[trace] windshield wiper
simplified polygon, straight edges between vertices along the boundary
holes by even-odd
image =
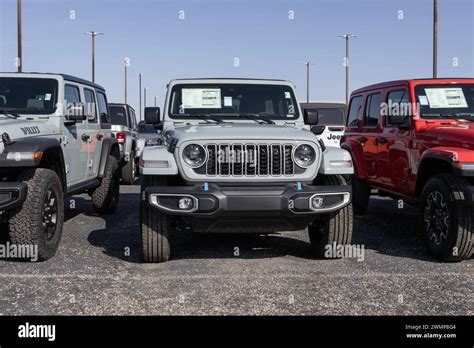
[[[2,114],[9,118],[11,118],[16,119],[20,117],[20,115],[12,111],[12,109],[0,109],[0,114]]]
[[[274,120],[262,118],[261,117],[259,114],[245,113],[239,113],[239,117],[250,120],[253,120],[261,124],[262,123],[258,121],[262,121],[269,124],[275,124]]]
[[[192,114],[180,114],[182,115],[200,119],[208,123],[213,123],[208,120],[211,120],[218,124],[221,124],[225,122],[221,119],[208,114],[196,114],[190,113]]]
[[[432,114],[423,114],[422,117],[434,117],[439,118],[458,119],[462,119],[474,122],[474,114],[472,113],[462,113],[446,114],[438,113],[434,113]]]

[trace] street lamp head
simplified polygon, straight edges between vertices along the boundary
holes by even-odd
[[[88,35],[95,36],[99,35],[103,35],[105,33],[101,32],[89,31],[87,32],[83,32],[83,34]]]
[[[350,34],[346,33],[348,34],[338,35],[336,36],[342,38],[346,39],[355,38],[358,36],[354,34]]]

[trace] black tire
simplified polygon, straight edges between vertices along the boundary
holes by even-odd
[[[130,155],[129,160],[121,169],[122,183],[128,185],[133,185],[135,181],[136,173],[136,162],[135,153],[133,150]]]
[[[27,184],[28,190],[26,199],[22,206],[10,211],[8,224],[10,241],[15,244],[20,245],[30,245],[37,246],[37,261],[44,261],[49,259],[54,256],[58,248],[61,237],[64,219],[64,202],[63,189],[61,181],[56,173],[52,170],[40,168],[26,170],[20,174],[18,180]]]
[[[308,226],[308,231],[312,249],[314,256],[318,258],[337,258],[334,256],[326,257],[326,246],[335,243],[338,245],[348,245],[352,243],[353,225],[353,217],[352,204],[349,204],[337,212],[321,215],[315,218]],[[319,184],[322,185],[347,185],[347,183],[342,176],[334,175],[321,177]]]
[[[119,166],[117,160],[113,155],[109,155],[106,163],[105,174],[101,181],[100,185],[95,189],[91,196],[94,210],[100,214],[110,214],[115,212],[119,201],[120,189],[120,179]]]
[[[156,263],[165,262],[169,260],[171,252],[170,243],[170,219],[168,215],[164,214],[157,210],[150,207],[145,200],[141,200],[140,205],[141,238],[142,252],[142,260],[147,263]],[[144,176],[142,186],[142,191],[149,186],[167,186],[167,178],[162,176]]]
[[[354,174],[351,178],[352,191],[352,195],[353,199],[352,202],[354,214],[359,215],[364,215],[367,210],[369,202],[371,190],[366,180],[360,179],[359,180]]]
[[[440,174],[430,178],[424,188],[421,196],[420,213],[420,220],[422,235],[429,252],[437,259],[448,262],[455,262],[468,259],[472,256],[473,252],[474,239],[473,209],[465,194],[465,187],[470,185],[468,181],[464,178],[450,174]]]

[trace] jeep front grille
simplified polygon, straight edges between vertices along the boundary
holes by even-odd
[[[292,157],[293,145],[289,144],[209,144],[205,146],[208,156],[205,166],[205,174],[209,176],[242,176],[246,177],[257,176],[284,176],[293,175],[295,172],[294,162]]]

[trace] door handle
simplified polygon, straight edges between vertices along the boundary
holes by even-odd
[[[88,142],[89,138],[90,140],[90,135],[88,134],[82,134],[81,139],[83,140],[81,141]]]
[[[383,137],[380,137],[376,138],[376,143],[379,144],[385,144],[389,141],[385,138]]]
[[[361,137],[357,140],[361,143],[366,143],[368,140],[368,138],[366,137]]]

